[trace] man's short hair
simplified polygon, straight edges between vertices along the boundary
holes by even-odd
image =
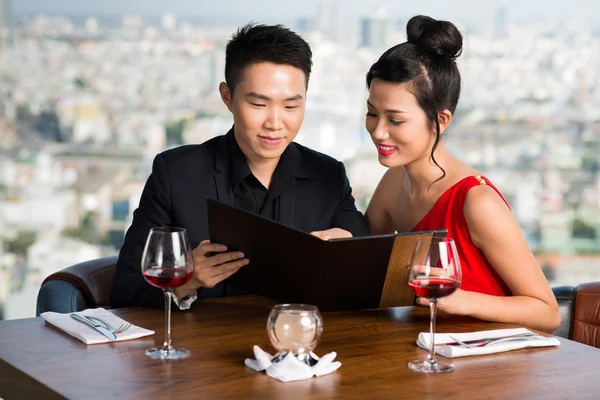
[[[257,63],[268,62],[280,65],[289,65],[304,71],[307,87],[312,66],[312,52],[308,43],[300,36],[282,25],[259,25],[251,23],[238,29],[227,44],[226,49],[225,72],[225,80],[232,94],[240,81],[246,68]]]

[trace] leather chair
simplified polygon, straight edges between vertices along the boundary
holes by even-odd
[[[571,334],[571,329],[573,306],[576,288],[572,286],[561,286],[559,287],[553,287],[552,290],[558,303],[561,316],[561,324],[553,333],[554,335],[565,338],[570,338]]]
[[[570,339],[585,344],[595,347],[600,348],[600,282],[590,282],[581,284],[577,286],[575,294],[575,299],[573,307],[573,315],[571,327],[571,335]]]
[[[116,267],[118,256],[115,255],[79,263],[59,271],[47,277],[42,284],[37,299],[37,315],[47,311],[52,311],[62,313],[68,313],[96,307],[109,308],[109,296]]]

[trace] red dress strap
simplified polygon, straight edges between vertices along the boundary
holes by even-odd
[[[448,229],[448,237],[455,241],[460,258],[463,275],[461,286],[463,290],[478,292],[493,295],[510,295],[510,290],[491,265],[481,250],[471,240],[469,229],[464,214],[464,206],[468,192],[474,187],[484,185],[488,186],[495,190],[507,205],[506,201],[499,190],[484,176],[477,175],[463,178],[445,191],[431,209],[412,231],[419,231],[443,229]],[[486,218],[489,216],[481,216]]]

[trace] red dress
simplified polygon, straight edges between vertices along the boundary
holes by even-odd
[[[462,273],[462,282],[460,288],[464,290],[499,296],[511,295],[510,289],[492,267],[481,250],[472,242],[464,214],[464,204],[468,192],[473,186],[486,185],[494,189],[502,198],[506,202],[499,190],[485,177],[477,176],[469,176],[461,180],[445,191],[427,214],[416,226],[412,232],[442,229],[448,229],[448,237],[455,241],[461,263]]]

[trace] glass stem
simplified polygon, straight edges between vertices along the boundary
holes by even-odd
[[[427,358],[427,359],[431,366],[437,364],[437,361],[435,357],[435,328],[436,316],[437,304],[437,300],[430,300],[430,334],[431,348]]]
[[[171,313],[172,293],[169,289],[164,291],[165,297],[165,340],[163,346],[163,352],[169,352],[172,350],[171,341]]]

